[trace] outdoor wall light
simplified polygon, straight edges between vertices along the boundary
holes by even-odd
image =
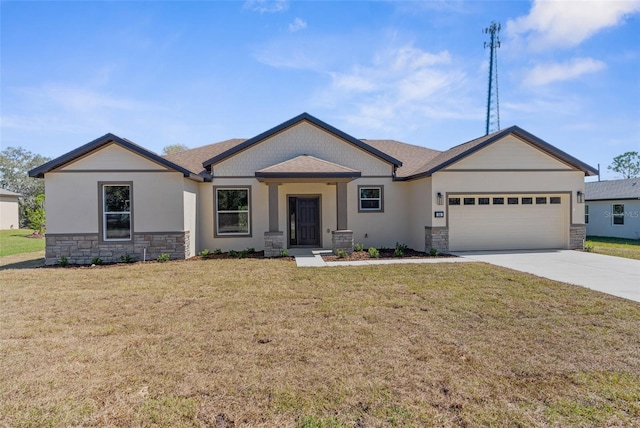
[[[583,203],[584,201],[584,193],[581,191],[577,191],[577,202],[579,203]]]
[[[437,205],[443,205],[443,196],[441,192],[438,192],[437,195]]]

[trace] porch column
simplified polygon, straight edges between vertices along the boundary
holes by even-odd
[[[279,230],[278,189],[278,183],[268,183],[268,199],[269,231],[264,234],[265,243],[264,246],[264,253],[265,257],[279,257],[284,247],[284,233]]]
[[[336,191],[337,205],[337,230],[332,232],[332,247],[334,254],[338,254],[339,250],[349,253],[353,252],[354,243],[353,238],[353,232],[348,229],[348,207],[347,182],[338,182]]]
[[[278,183],[269,183],[268,186],[269,192],[268,190],[269,199],[268,203],[269,207],[269,232],[275,232],[279,230],[279,221],[278,198]]]
[[[347,206],[348,202],[347,193],[347,183],[343,182],[337,182],[337,230],[348,230],[348,221]]]

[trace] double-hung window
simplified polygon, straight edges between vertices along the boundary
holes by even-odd
[[[613,225],[624,225],[624,204],[613,204],[612,208]]]
[[[102,239],[105,241],[129,241],[132,237],[132,227],[131,216],[132,212],[131,201],[131,184],[103,184],[101,189],[102,193]]]
[[[216,229],[216,235],[221,236],[230,235],[239,236],[249,236],[251,232],[250,225],[250,188],[229,187],[229,188],[220,187],[215,189],[215,197],[216,211],[215,215]]]
[[[359,186],[358,190],[359,194],[359,211],[364,212],[383,212],[383,186]]]

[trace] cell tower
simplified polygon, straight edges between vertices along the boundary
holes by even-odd
[[[498,78],[497,55],[497,50],[500,46],[499,34],[501,27],[500,23],[492,21],[490,26],[484,29],[484,33],[490,34],[490,42],[484,42],[484,48],[490,47],[489,79],[488,88],[486,122],[486,136],[491,132],[500,130],[499,100],[498,93]]]

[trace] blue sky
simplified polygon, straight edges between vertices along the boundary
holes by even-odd
[[[618,178],[606,168],[617,154],[640,149],[640,1],[529,2],[503,1],[350,2],[254,1],[239,2],[1,2],[1,48],[0,115],[1,147],[20,146],[44,156],[57,157],[110,131],[159,153],[167,145],[178,143],[195,147],[231,138],[249,138],[305,111],[358,138],[391,139],[442,150],[485,134],[489,50],[482,48],[488,36],[481,31],[493,21],[502,23],[498,61],[501,128],[517,125],[595,167],[600,163],[603,179]]]

